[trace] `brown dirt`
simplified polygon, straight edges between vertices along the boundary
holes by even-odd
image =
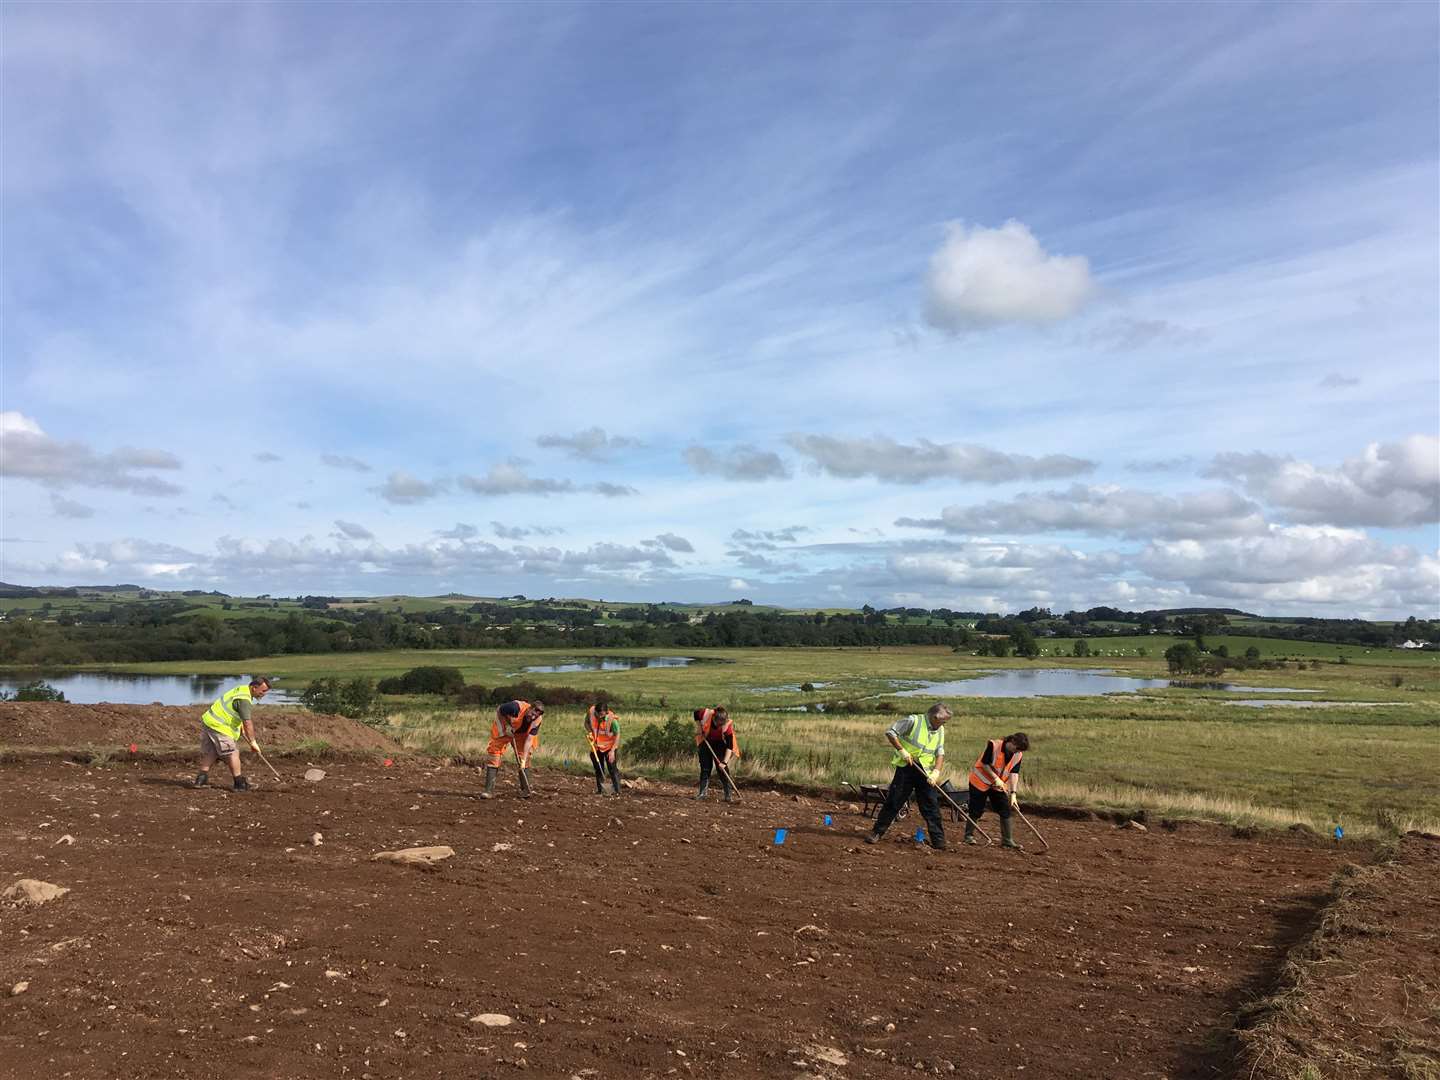
[[[203,706],[152,706],[23,702],[0,702],[0,748],[30,750],[64,748],[71,750],[102,748],[118,752],[134,743],[142,755],[162,754],[176,750],[193,751],[198,744]],[[261,705],[255,706],[256,733],[265,754],[281,753],[303,742],[321,740],[340,752],[378,752],[399,750],[399,746],[386,736],[346,717],[311,713],[303,709]]]
[[[1248,1073],[1257,1080],[1287,1080],[1298,1075],[1320,1080],[1378,1080],[1399,1077],[1409,1080],[1440,1080],[1440,837],[1412,833],[1403,838],[1394,861],[1374,866],[1348,868],[1315,936],[1296,950],[1286,983],[1269,1003],[1256,1026],[1244,1035]]]
[[[522,801],[509,774],[497,800],[481,802],[474,770],[409,762],[334,762],[325,781],[264,787],[247,795],[186,789],[187,768],[142,760],[91,769],[55,759],[0,765],[0,886],[27,876],[73,889],[41,909],[0,911],[0,1077],[547,1077],[912,1077],[919,1072],[1082,1080],[1210,1078],[1229,1069],[1231,1013],[1252,994],[1267,991],[1285,952],[1310,930],[1342,851],[1306,838],[1235,839],[1227,830],[1199,826],[1140,832],[1097,821],[1046,820],[1052,855],[1022,856],[982,847],[931,853],[894,832],[879,846],[860,845],[868,824],[844,805],[751,790],[739,807],[695,803],[682,788],[651,783],[618,799],[595,798],[586,779],[541,771],[537,797]],[[368,861],[375,851],[449,844],[458,854],[430,871]],[[492,1029],[468,1019],[484,1012],[513,1016],[512,1026]],[[772,844],[775,826],[792,830],[784,847]]]

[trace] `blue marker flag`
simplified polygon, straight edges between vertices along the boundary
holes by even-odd
[[[917,829],[913,839],[918,843],[923,843],[925,838],[924,829]]]
[[[778,828],[775,833],[774,843],[777,845],[783,845],[787,836],[787,829],[783,828]]]
[[[832,825],[832,817],[829,813],[823,816],[823,824],[827,826]]]
[[[1344,834],[1343,827],[1337,826],[1334,831],[1334,839],[1339,840],[1343,838]]]

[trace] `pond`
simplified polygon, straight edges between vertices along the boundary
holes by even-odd
[[[643,657],[628,657],[594,656],[563,660],[557,664],[527,666],[510,675],[526,673],[567,673],[587,671],[621,671],[645,668],[678,668],[706,662],[726,662],[679,656]]]
[[[68,673],[17,676],[10,674],[0,675],[0,690],[10,693],[38,679],[63,692],[67,702],[83,704],[101,703],[182,705],[208,704],[229,688],[249,679],[248,675],[223,676],[207,675],[148,675],[117,673]],[[263,699],[263,704],[298,704],[299,687],[287,689],[275,685]]]
[[[930,682],[921,686],[895,692],[893,696],[940,698],[962,696],[991,697],[1086,696],[1133,692],[1145,689],[1188,688],[1227,691],[1309,693],[1313,691],[1279,688],[1246,687],[1228,683],[1210,682],[1199,685],[1178,680],[1117,676],[1105,669],[1007,669],[987,672],[979,677],[961,680]]]

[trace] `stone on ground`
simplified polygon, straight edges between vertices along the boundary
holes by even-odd
[[[470,1018],[470,1022],[483,1024],[488,1027],[502,1027],[509,1026],[512,1022],[512,1018],[506,1014],[482,1013]]]
[[[304,779],[311,782],[318,782],[325,779],[326,775],[325,770],[317,768],[309,768],[304,774]]]
[[[37,906],[58,898],[72,890],[68,888],[35,879],[21,879],[0,893],[0,900],[16,905]]]
[[[372,861],[386,861],[402,865],[423,866],[430,866],[455,855],[453,848],[444,845],[415,847],[393,851],[383,851],[371,856]]]

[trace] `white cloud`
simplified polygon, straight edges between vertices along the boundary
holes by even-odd
[[[62,489],[71,485],[127,491],[147,495],[177,495],[183,490],[176,485],[146,473],[156,470],[177,470],[182,467],[179,459],[166,451],[122,447],[110,453],[102,453],[79,441],[62,442],[47,436],[36,421],[16,411],[0,412],[0,475],[28,479],[50,489]]]
[[[634,487],[601,481],[587,486],[585,489],[608,498],[627,497],[639,494],[638,490]]]
[[[375,489],[387,502],[400,505],[409,505],[425,501],[439,495],[443,489],[443,485],[424,481],[403,470],[398,470],[391,473],[383,485]]]
[[[667,532],[658,535],[655,540],[668,550],[683,553],[693,553],[695,549],[691,542],[676,534]]]
[[[538,446],[563,450],[575,458],[593,461],[606,461],[619,451],[642,446],[639,440],[624,436],[608,436],[603,428],[595,426],[570,435],[542,435],[535,440]]]
[[[1396,443],[1370,443],[1359,457],[1346,460],[1334,470],[1291,458],[1258,452],[1218,454],[1205,474],[1237,482],[1252,496],[1285,513],[1295,523],[1405,527],[1440,521],[1440,437],[1414,434]]]
[[[568,480],[533,477],[526,471],[526,463],[517,458],[492,466],[484,476],[462,475],[457,481],[461,488],[474,494],[484,496],[500,496],[518,494],[527,494],[544,496],[575,491],[575,485]]]
[[[732,591],[743,591],[750,590],[752,587],[748,581],[740,578],[731,578],[728,582],[727,587]]]
[[[814,434],[790,434],[785,441],[820,470],[844,478],[872,476],[883,481],[911,484],[939,478],[975,483],[1002,483],[1020,480],[1055,479],[1079,475],[1095,470],[1095,462],[1064,455],[1035,456],[1006,453],[974,444],[935,443],[923,438],[914,446],[902,444],[886,436],[851,438]]]
[[[85,519],[93,517],[95,513],[95,508],[65,498],[57,493],[51,492],[51,499],[52,510],[56,516],[77,519]]]
[[[949,224],[945,242],[932,258],[926,284],[926,319],[935,327],[952,332],[1008,322],[1050,323],[1076,314],[1096,291],[1085,257],[1048,255],[1026,225],[1012,219],[999,228],[968,227],[962,223]]]
[[[372,471],[372,466],[352,456],[327,453],[321,455],[320,460],[326,465],[333,468],[361,473],[367,473]]]
[[[759,482],[771,479],[789,478],[789,469],[778,455],[749,445],[741,445],[733,447],[723,455],[699,445],[692,445],[684,450],[683,457],[693,470],[702,475],[716,475],[728,480],[747,482]]]
[[[1010,534],[1024,535],[1059,532],[1120,536],[1139,539],[1245,535],[1263,532],[1267,526],[1256,504],[1231,491],[1218,490],[1171,496],[1112,486],[1072,485],[1068,490],[1021,494],[1010,500],[944,507],[939,519],[898,518],[896,525],[918,528],[938,528],[948,533],[975,535]]]
[[[491,521],[492,531],[497,538],[511,540],[518,540],[532,535],[541,536],[553,535],[563,533],[565,529],[558,527],[534,526],[512,526],[496,521]]]

